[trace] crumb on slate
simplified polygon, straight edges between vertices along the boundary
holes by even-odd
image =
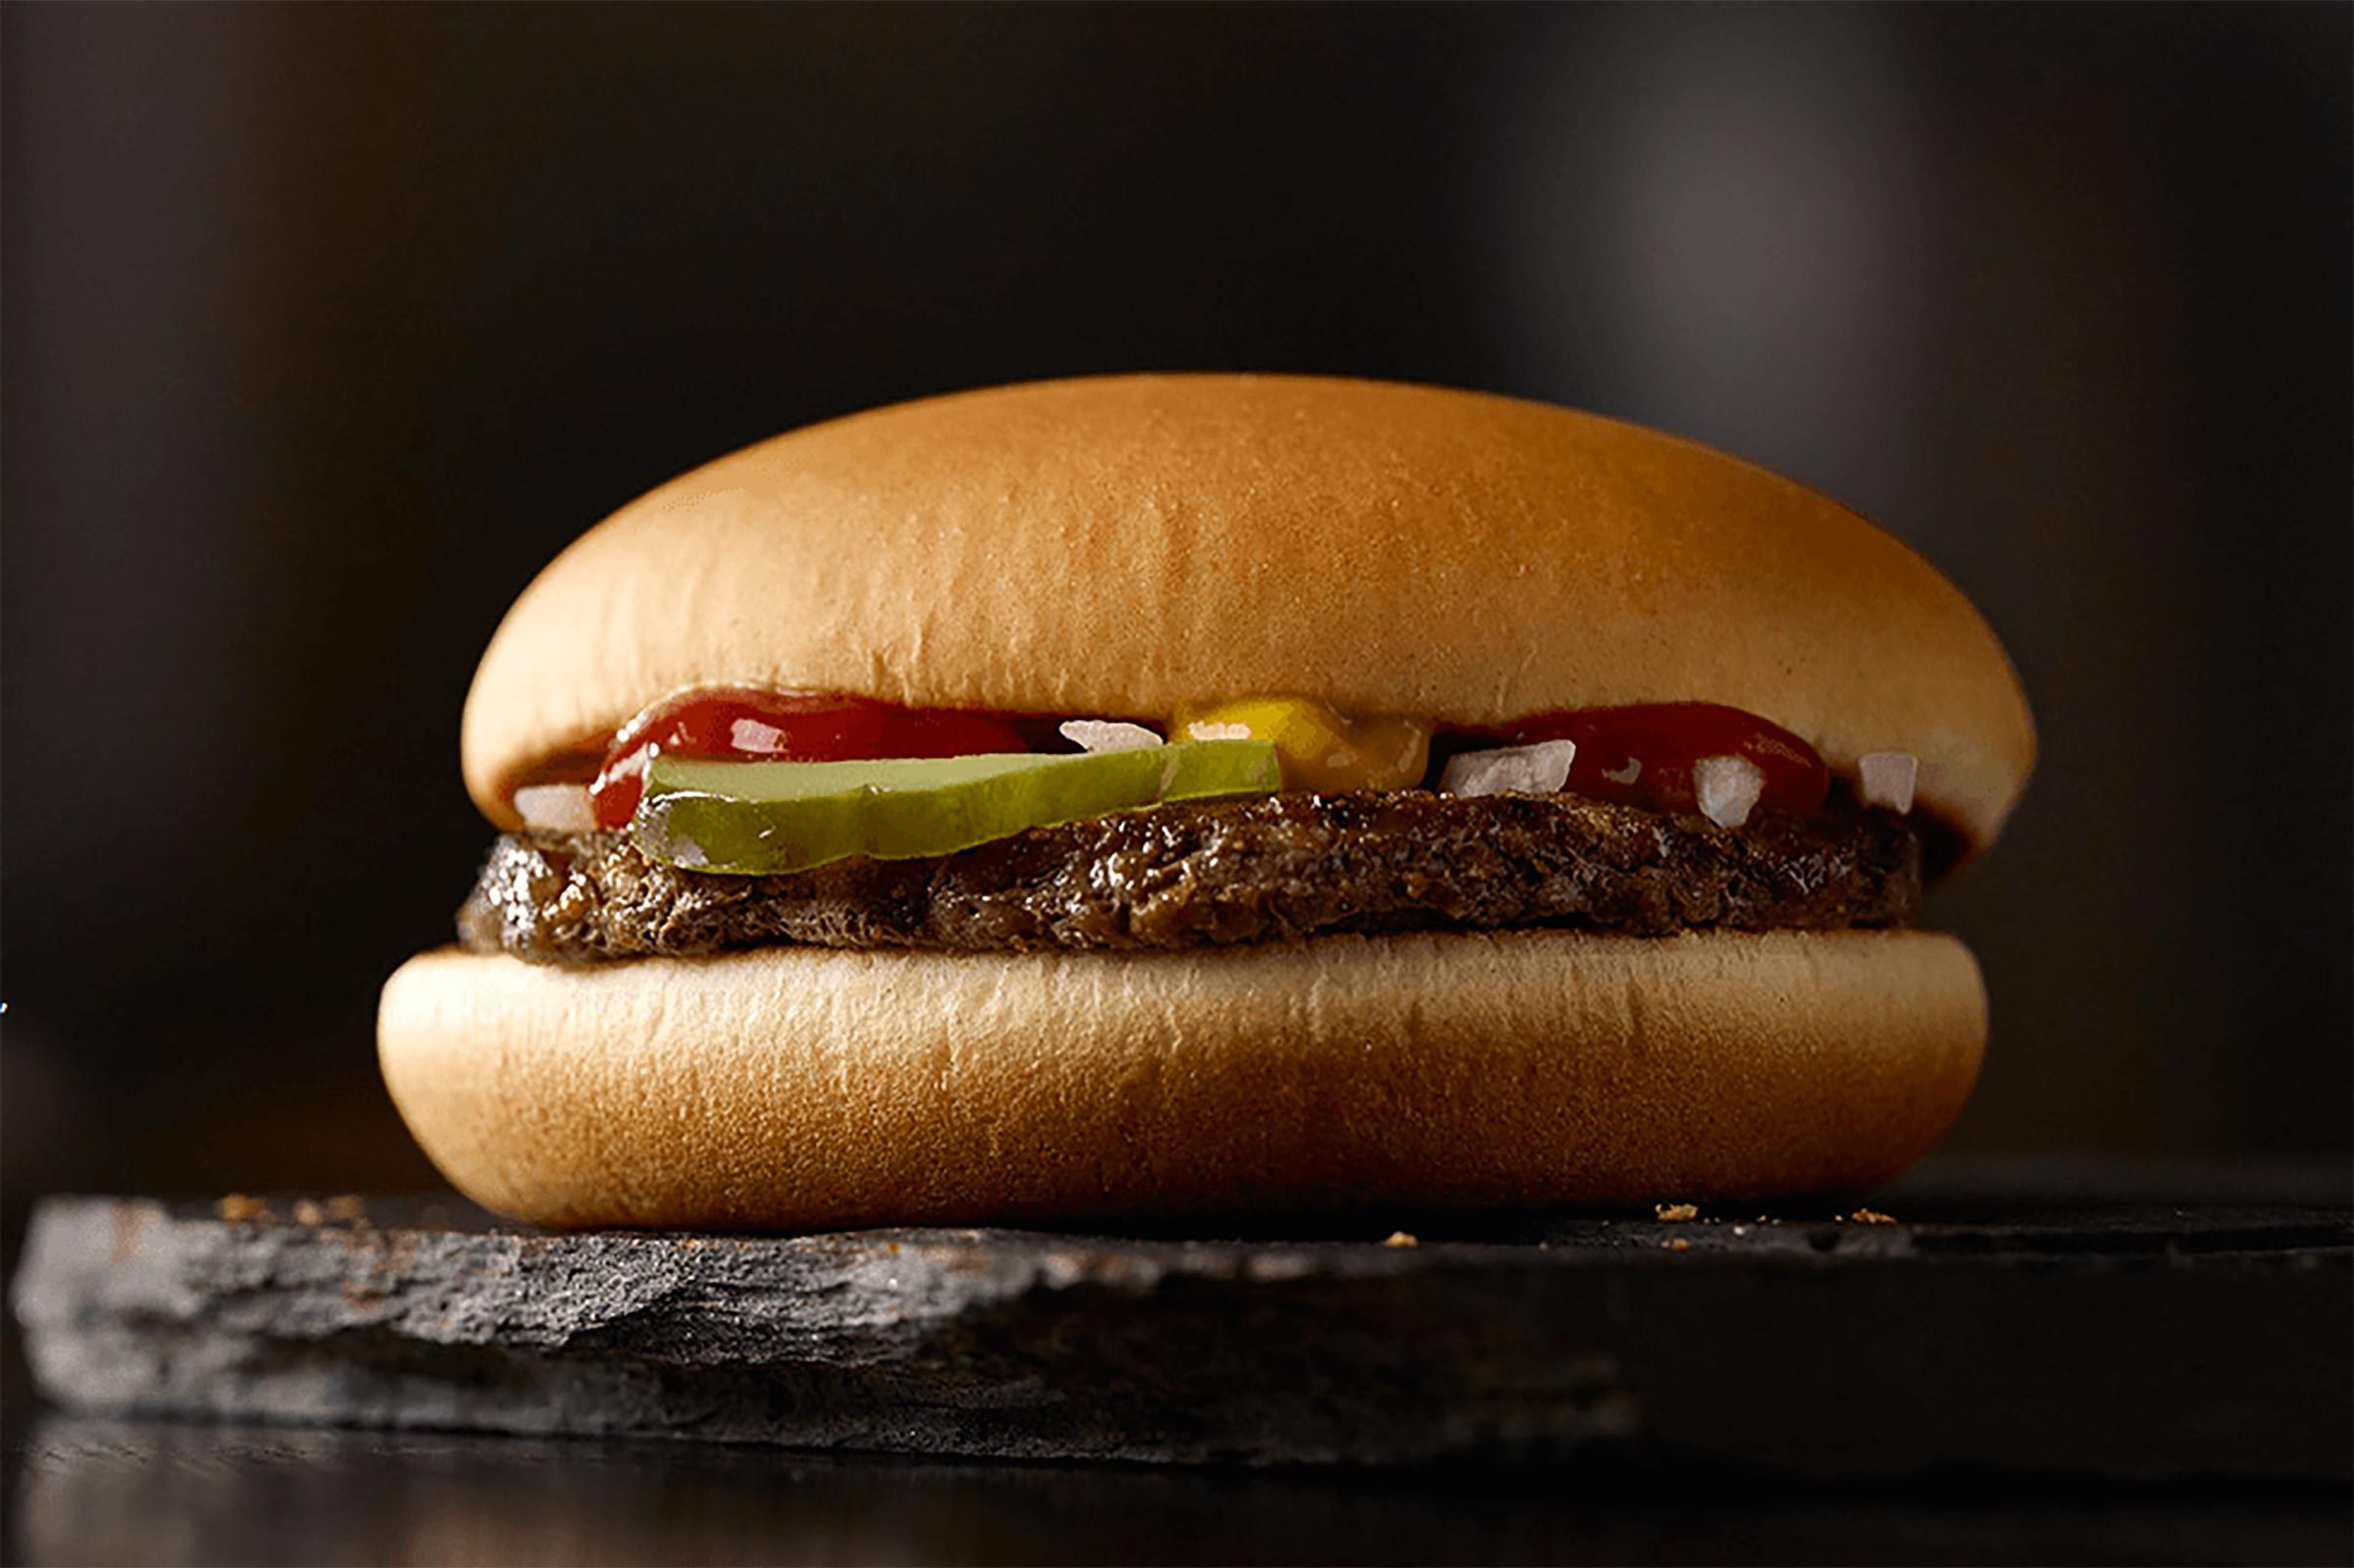
[[[1688,1240],[1680,1239],[1663,1240],[1660,1244],[1663,1249],[1678,1251],[1688,1250],[1691,1244]]]
[[[1420,1244],[1417,1237],[1409,1233],[1401,1230],[1393,1232],[1384,1241],[1383,1245],[1394,1248],[1415,1248]]]
[[[1655,1212],[1659,1220],[1665,1222],[1682,1222],[1696,1220],[1699,1211],[1696,1204],[1688,1202],[1663,1203],[1655,1205]]]
[[[365,1225],[367,1218],[365,1200],[357,1194],[343,1193],[319,1200],[308,1198],[297,1198],[291,1205],[291,1216],[298,1225],[308,1228],[346,1224]]]
[[[1892,1215],[1868,1208],[1859,1208],[1842,1218],[1853,1223],[1882,1225],[1889,1225],[1897,1223]]]
[[[219,1199],[215,1205],[215,1213],[221,1220],[231,1223],[260,1222],[274,1218],[267,1199],[232,1191]]]

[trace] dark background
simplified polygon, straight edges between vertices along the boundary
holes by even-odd
[[[151,9],[11,6],[0,12],[0,273],[4,273],[4,1181],[10,1233],[42,1189],[408,1188],[431,1180],[377,1087],[371,1037],[376,986],[411,950],[440,941],[487,835],[456,781],[456,722],[472,666],[503,608],[544,559],[607,510],[688,465],[797,423],[927,392],[1031,377],[1138,368],[1266,368],[1423,379],[1579,404],[1706,438],[1845,498],[1921,548],[1983,606],[2018,661],[2044,736],[2042,768],[2005,843],[1931,905],[1981,953],[1995,999],[1993,1055],[1958,1147],[2228,1155],[2349,1146],[2349,145],[2348,8],[1841,9]]]

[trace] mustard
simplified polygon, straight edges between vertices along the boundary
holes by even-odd
[[[1329,792],[1412,788],[1419,785],[1425,776],[1433,725],[1423,721],[1391,717],[1352,719],[1317,701],[1298,697],[1262,696],[1181,706],[1171,720],[1170,739],[1257,739],[1274,745],[1286,788]]]

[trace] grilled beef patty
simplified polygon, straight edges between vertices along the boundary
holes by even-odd
[[[1570,795],[1451,797],[1418,790],[1323,795],[1294,794],[1163,806],[1035,831],[947,857],[901,861],[850,859],[790,876],[746,877],[680,869],[645,857],[620,833],[509,835],[497,840],[457,922],[465,946],[547,964],[648,955],[692,955],[775,943],[964,950],[1176,948],[1299,938],[1319,933],[1544,926],[1644,936],[1697,929],[1821,929],[1907,924],[1921,886],[1921,840],[1906,818],[1842,803],[1814,818],[1760,815],[1740,830]]]

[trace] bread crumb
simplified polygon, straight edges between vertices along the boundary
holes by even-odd
[[[259,1222],[273,1219],[271,1207],[266,1199],[232,1191],[216,1201],[215,1212],[221,1220],[231,1223]]]
[[[1683,1222],[1695,1220],[1699,1212],[1696,1204],[1685,1202],[1675,1203],[1663,1203],[1655,1205],[1655,1211],[1659,1220],[1665,1222]]]
[[[309,1198],[298,1198],[291,1204],[290,1213],[295,1223],[306,1228],[316,1228],[339,1224],[366,1224],[365,1202],[359,1195],[346,1193],[332,1196],[322,1201]]]
[[[1843,1218],[1850,1222],[1864,1224],[1886,1225],[1897,1223],[1891,1215],[1868,1208],[1859,1208]]]
[[[1678,1251],[1688,1250],[1691,1244],[1688,1240],[1680,1239],[1663,1240],[1660,1244],[1663,1249]]]
[[[1414,1248],[1419,1246],[1418,1237],[1401,1230],[1393,1232],[1384,1241],[1383,1246],[1394,1248]]]

